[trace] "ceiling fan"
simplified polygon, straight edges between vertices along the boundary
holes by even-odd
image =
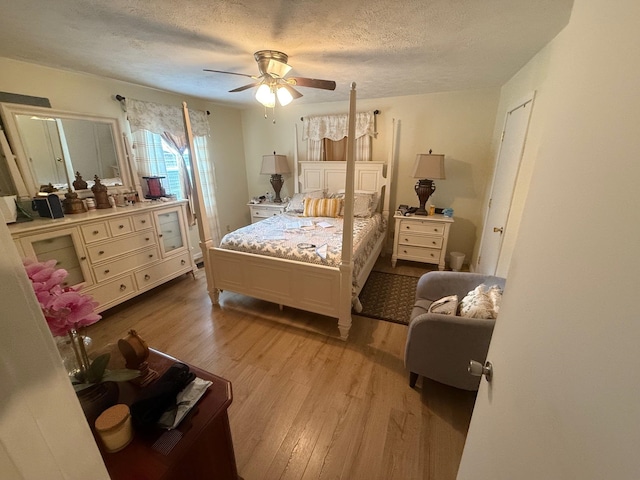
[[[288,55],[279,51],[269,50],[261,50],[254,53],[254,57],[258,65],[259,75],[253,75],[208,69],[204,69],[204,71],[249,77],[258,81],[230,90],[230,93],[243,91],[257,86],[256,99],[266,107],[271,108],[275,107],[276,99],[283,106],[298,98],[302,97],[301,93],[296,90],[293,86],[316,88],[335,91],[336,85],[335,81],[298,77],[285,77],[292,67],[287,64]]]

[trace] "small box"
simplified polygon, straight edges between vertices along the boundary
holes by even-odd
[[[62,204],[59,197],[55,194],[50,194],[48,195],[35,197],[32,202],[32,207],[33,211],[37,211],[40,217],[50,218],[54,219],[64,217]]]

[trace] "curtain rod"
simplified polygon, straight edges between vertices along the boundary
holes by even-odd
[[[377,109],[373,111],[374,115],[379,115],[381,113],[380,110]],[[304,119],[304,117],[300,117],[300,120],[303,121]]]
[[[118,94],[117,93],[114,97],[116,101],[122,102],[126,100],[126,97],[122,96]],[[208,110],[206,110],[206,114],[209,115],[210,115],[210,111]]]

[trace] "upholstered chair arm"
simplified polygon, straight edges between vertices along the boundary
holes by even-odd
[[[409,326],[405,352],[405,364],[408,370],[449,385],[466,390],[477,390],[480,378],[469,375],[467,368],[470,360],[475,360],[481,363],[485,362],[494,326],[496,320],[470,318],[439,314],[427,313],[414,317]],[[443,291],[439,291],[435,296],[444,296]]]

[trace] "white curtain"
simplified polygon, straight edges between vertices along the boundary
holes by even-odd
[[[303,129],[302,136],[303,140],[307,140],[307,160],[312,161],[320,161],[325,159],[323,141],[323,139],[327,139],[337,142],[348,136],[348,114],[342,114],[340,115],[328,115],[305,117],[303,121]],[[355,147],[356,152],[355,157],[355,161],[370,161],[372,157],[371,152],[371,137],[376,136],[375,125],[375,116],[372,110],[367,112],[360,112],[356,114],[355,137],[356,142]]]
[[[162,144],[162,139],[183,159],[184,154],[190,154],[187,149],[182,108],[126,98],[127,118],[130,124],[134,140],[134,154],[138,172],[142,176],[156,175],[163,176],[167,175]],[[203,199],[208,219],[211,226],[211,236],[216,245],[220,243],[220,232],[215,194],[215,174],[213,165],[208,156],[207,140],[210,134],[210,130],[206,112],[190,109],[189,113],[198,163],[199,172],[203,187]],[[190,178],[186,165],[183,160],[179,166],[183,191],[189,202],[189,216],[193,225],[193,213]]]

